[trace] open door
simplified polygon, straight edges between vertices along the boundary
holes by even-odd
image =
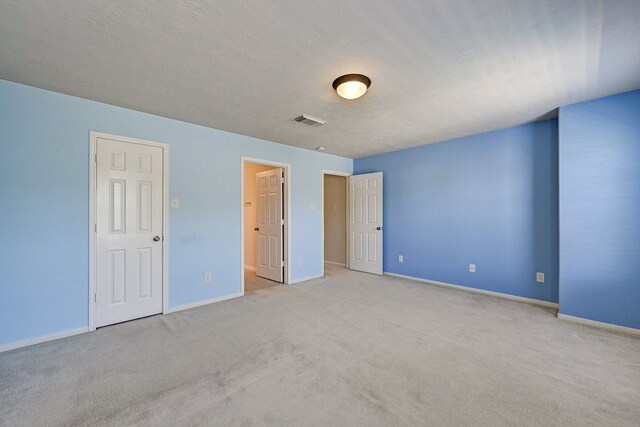
[[[382,275],[383,269],[383,259],[382,255],[383,241],[383,176],[381,172],[349,176],[349,268],[355,270]]]
[[[282,168],[276,168],[256,174],[257,209],[257,242],[256,275],[282,283],[284,277],[283,232],[284,221],[283,212],[283,189],[284,181]]]

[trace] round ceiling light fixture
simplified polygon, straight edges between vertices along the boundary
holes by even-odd
[[[341,98],[350,99],[348,100],[356,99],[364,95],[371,84],[371,81],[368,77],[361,74],[348,74],[339,77],[333,81],[333,87]]]

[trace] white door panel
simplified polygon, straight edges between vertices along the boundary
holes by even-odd
[[[279,282],[283,282],[283,184],[283,172],[282,167],[256,173],[258,243],[257,250],[256,275]]]
[[[382,254],[383,232],[382,227],[383,221],[382,201],[383,179],[382,172],[349,176],[349,190],[350,206],[349,233],[350,241],[349,268],[370,273],[382,274]]]
[[[97,138],[96,197],[96,240],[97,244],[96,259],[96,326],[98,327],[146,316],[162,312],[162,300],[163,242],[162,238],[163,216],[163,152],[162,148],[101,138]]]

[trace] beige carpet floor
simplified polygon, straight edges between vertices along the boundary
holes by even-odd
[[[245,281],[245,294],[253,293],[259,290],[275,286],[282,285],[280,283],[257,276],[255,272],[244,269]]]
[[[551,309],[388,277],[380,277],[327,266],[327,277],[291,286],[274,286],[237,299],[167,315],[162,315],[104,328],[98,331],[0,354],[0,424],[9,426],[138,425],[186,425],[397,426],[407,425],[470,426],[638,426],[640,422],[640,339],[558,320]]]

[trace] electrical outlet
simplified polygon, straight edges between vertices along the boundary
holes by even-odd
[[[401,263],[403,263],[404,259],[403,260],[403,255],[399,255],[398,257],[398,261]]]
[[[206,272],[204,275],[204,281],[207,282],[211,282],[212,278],[212,273],[210,272]]]
[[[476,271],[476,265],[474,264],[469,264],[469,272],[475,273]]]
[[[545,273],[541,272],[537,272],[536,275],[536,281],[539,283],[544,283],[545,281]]]

